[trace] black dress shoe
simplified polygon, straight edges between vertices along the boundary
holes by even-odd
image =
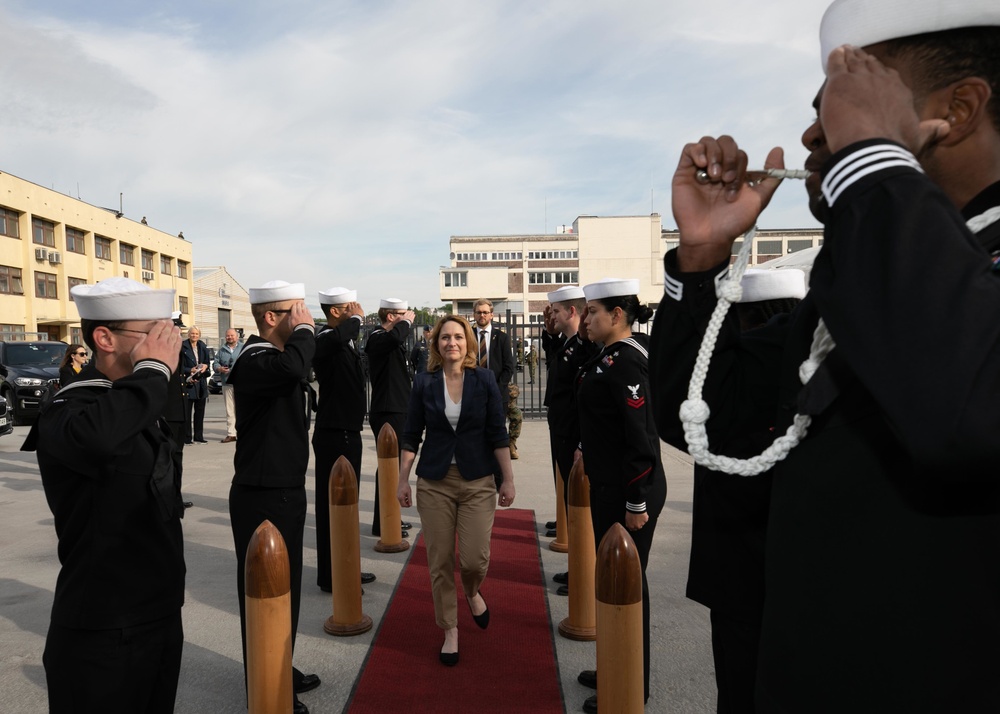
[[[195,439],[195,443],[202,444],[206,444],[208,443],[207,440],[203,439]]]
[[[293,689],[296,694],[307,692],[319,687],[321,683],[320,678],[315,674],[303,674],[296,669],[293,669]]]
[[[193,502],[191,501],[183,501],[183,504],[184,508],[189,508],[193,507]]]
[[[185,445],[192,445],[194,442],[191,440],[187,440],[183,443],[185,443]]]
[[[309,710],[305,704],[296,698],[294,702],[293,709],[293,714],[309,714]]]
[[[557,537],[557,531],[554,529],[550,529],[546,531],[545,536],[549,538],[553,538]]]
[[[557,527],[557,522],[555,521],[550,521],[546,522],[545,527],[548,530],[555,530]]]
[[[412,528],[412,524],[408,522],[401,522],[401,529],[406,530],[410,529]]]
[[[332,593],[332,585],[318,585],[318,586],[322,592],[327,593]]]
[[[554,574],[552,578],[553,582],[563,585],[568,585],[568,572],[563,572]]]
[[[591,689],[597,689],[597,674],[596,670],[585,670],[580,672],[577,679],[580,684]]]
[[[368,572],[362,572],[360,576],[361,582],[363,584],[368,584],[376,580],[375,574]]]
[[[404,530],[402,531],[401,532],[401,537],[404,538],[409,538],[409,531]]]
[[[585,700],[582,709],[585,713],[590,714],[597,714],[598,710],[597,699],[597,695],[592,695]]]
[[[459,652],[450,653],[440,652],[439,657],[441,663],[447,666],[454,666],[458,663],[459,659]]]
[[[556,594],[562,596],[568,596],[569,592],[569,588],[568,585],[562,585],[556,590]]]

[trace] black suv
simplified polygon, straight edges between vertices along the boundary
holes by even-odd
[[[30,422],[37,416],[41,402],[51,390],[58,388],[59,368],[68,347],[66,343],[54,341],[13,341],[0,343],[0,396],[6,399],[9,419],[15,426]]]

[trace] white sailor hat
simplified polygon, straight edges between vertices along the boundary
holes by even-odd
[[[583,288],[576,286],[563,286],[554,291],[547,293],[548,302],[553,303],[571,300],[584,299],[585,297]]]
[[[357,302],[357,291],[341,287],[333,287],[324,291],[322,290],[318,292],[319,303],[322,305],[339,305],[353,302]]]
[[[744,303],[758,302],[767,300],[792,298],[799,299],[803,298],[806,293],[805,273],[798,269],[782,269],[748,268],[741,279],[742,296],[739,302]]]
[[[303,282],[291,284],[285,281],[275,280],[265,283],[262,287],[249,289],[249,300],[252,305],[270,303],[291,300],[305,300],[305,290]]]
[[[170,319],[173,310],[175,289],[152,289],[142,283],[123,277],[110,277],[92,285],[76,285],[70,291],[81,319],[100,321],[147,320]]]
[[[967,27],[1000,26],[1000,3],[995,0],[893,0],[835,0],[825,12],[820,26],[821,60],[824,71],[830,54],[835,48],[846,44],[863,47],[885,41],[926,33]]]
[[[379,305],[380,309],[403,310],[408,310],[408,301],[395,298],[382,298]]]
[[[640,286],[638,279],[629,279],[607,278],[582,287],[587,301],[615,297],[620,297],[634,295],[638,294]]]

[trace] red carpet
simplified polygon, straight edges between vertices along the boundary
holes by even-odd
[[[458,579],[459,641],[460,663],[448,668],[437,659],[444,633],[435,625],[426,553],[422,534],[418,539],[378,631],[347,708],[348,714],[383,714],[399,711],[409,714],[467,712],[478,714],[523,712],[560,714],[564,711],[532,510],[497,510],[492,538],[490,570],[481,590],[491,612],[490,626],[484,632],[474,624]]]

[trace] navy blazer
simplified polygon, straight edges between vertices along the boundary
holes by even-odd
[[[197,355],[192,347],[189,338],[182,341],[179,369],[182,375],[183,380],[187,380],[190,375],[190,370],[199,364],[212,365],[206,344],[202,340],[197,340]],[[185,387],[185,392],[188,398],[197,400],[206,398],[208,394],[207,383],[208,376],[212,373],[207,369],[198,376],[193,385]]]
[[[443,371],[423,372],[416,375],[409,401],[407,418],[399,446],[416,454],[426,429],[426,441],[423,452],[416,466],[416,476],[430,480],[442,480],[454,459],[464,480],[474,480],[498,473],[500,469],[494,453],[495,449],[509,446],[509,439],[502,410],[502,401],[493,371],[478,367],[465,370],[461,411],[457,429],[453,429],[445,414],[445,391]]]

